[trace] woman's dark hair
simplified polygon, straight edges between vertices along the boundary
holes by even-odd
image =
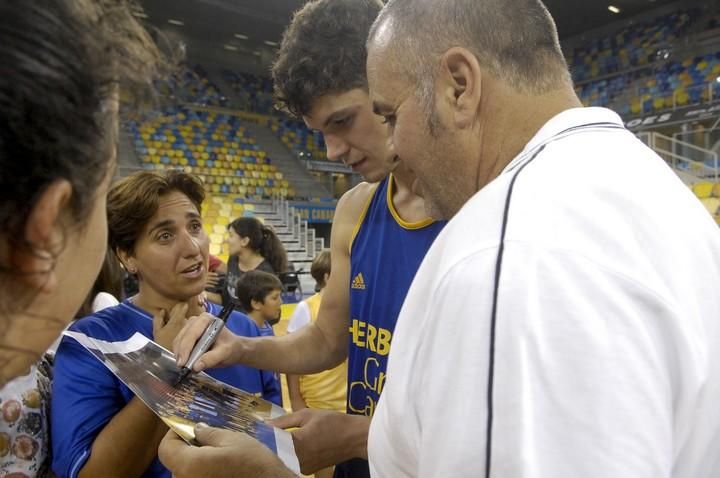
[[[120,301],[124,300],[123,284],[124,272],[116,255],[112,250],[108,249],[99,274],[95,281],[92,288],[76,316],[78,319],[89,315],[93,313],[92,306],[96,295],[101,292],[107,292]]]
[[[330,93],[343,93],[355,88],[367,88],[366,63],[367,54],[366,41],[373,22],[383,6],[379,0],[317,0],[305,4],[294,16],[291,23],[285,31],[272,71],[277,107],[299,117],[309,114],[313,100]]]
[[[241,237],[245,237],[249,238],[249,248],[258,253],[268,261],[273,268],[276,274],[288,271],[288,263],[287,254],[283,245],[273,230],[269,227],[264,225],[257,219],[253,217],[241,217],[233,221],[228,225],[228,229],[232,229]]]
[[[149,87],[163,64],[160,54],[148,34],[136,21],[127,2],[120,0],[63,0],[41,1],[5,0],[0,3],[0,153],[0,228],[9,240],[31,247],[25,240],[25,223],[37,200],[53,181],[65,178],[73,187],[70,210],[76,223],[84,225],[99,185],[106,175],[117,142],[115,101],[119,85],[130,94],[142,85]]]
[[[120,180],[112,187],[108,195],[107,205],[108,219],[108,239],[110,248],[114,251],[120,250],[132,254],[137,240],[143,228],[157,211],[161,197],[169,193],[176,191],[187,196],[200,213],[205,196],[204,186],[199,178],[194,175],[174,170],[167,170],[161,171],[156,170],[138,172]]]

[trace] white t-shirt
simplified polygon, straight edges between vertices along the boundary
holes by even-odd
[[[119,301],[112,294],[105,292],[99,292],[95,297],[92,304],[92,308],[93,312],[97,312],[106,308],[108,308],[119,304]]]
[[[598,107],[566,110],[548,122],[498,178],[475,195],[445,228],[426,256],[407,295],[394,335],[385,388],[369,432],[369,459],[373,477],[485,477],[487,434],[491,323],[495,277],[505,205],[510,182],[519,169],[510,204],[498,290],[492,396],[491,476],[501,478],[715,478],[720,476],[720,230],[697,199],[662,160],[625,129],[586,129],[550,142],[534,160],[527,162],[538,147],[560,132],[579,125],[607,122],[623,125],[616,113]]]
[[[291,317],[288,323],[287,329],[287,333],[291,333],[296,331],[305,326],[311,323],[311,315],[310,310],[308,305],[305,301],[301,301],[295,308]]]

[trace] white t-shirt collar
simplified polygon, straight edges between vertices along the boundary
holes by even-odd
[[[624,124],[619,115],[609,109],[597,107],[579,107],[566,110],[558,114],[549,120],[533,137],[527,144],[521,153],[514,158],[504,169],[502,174],[514,168],[525,159],[530,156],[542,145],[555,136],[569,129],[580,126],[598,123],[612,123],[622,127]]]

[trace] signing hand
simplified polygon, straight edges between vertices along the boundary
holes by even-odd
[[[195,429],[196,441],[202,446],[189,446],[172,430],[168,432],[161,442],[158,450],[159,460],[171,471],[173,478],[287,478],[295,476],[267,447],[245,434],[199,425]]]
[[[367,438],[369,430],[370,421],[369,417],[348,415],[339,412],[313,409],[304,409],[294,413],[282,416],[267,423],[283,429],[297,427],[299,428],[292,431],[294,446],[300,465],[303,474],[310,474],[327,467],[358,457],[367,459]]]
[[[198,372],[210,368],[227,366],[239,363],[237,356],[241,348],[241,339],[224,327],[219,333],[216,340],[211,349],[200,357],[193,366],[193,371]],[[204,332],[213,317],[207,313],[203,313],[188,320],[172,342],[172,349],[176,356],[176,362],[179,367],[184,366],[194,346]]]

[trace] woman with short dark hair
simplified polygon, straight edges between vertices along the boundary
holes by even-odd
[[[138,278],[139,292],[116,306],[102,310],[73,324],[71,330],[105,341],[124,341],[139,332],[168,349],[187,318],[205,312],[217,315],[220,307],[197,300],[205,288],[209,251],[209,240],[202,223],[201,206],[205,195],[202,183],[195,176],[175,171],[143,171],[125,178],[113,187],[108,196],[109,243],[126,269]],[[169,473],[156,458],[158,444],[167,430],[166,425],[92,354],[72,339],[64,339],[57,352],[53,388],[53,469],[60,476],[102,476],[110,470],[123,477],[170,477]],[[210,370],[210,375],[226,383],[280,404],[280,386],[274,374],[242,366]],[[226,327],[242,336],[259,336],[258,326],[243,314],[235,311],[227,320]]]

